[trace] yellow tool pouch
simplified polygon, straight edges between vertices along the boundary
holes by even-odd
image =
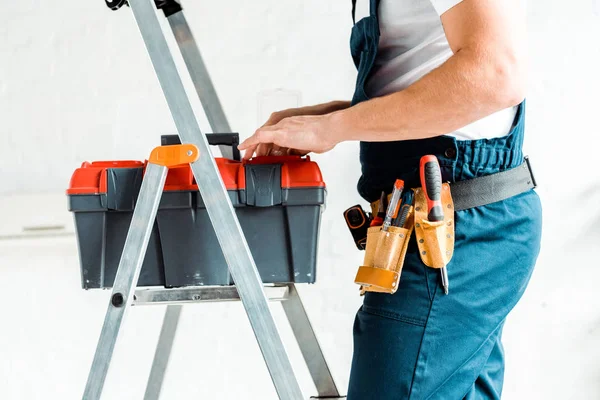
[[[354,282],[361,285],[361,293],[368,291],[394,294],[398,287],[402,268],[408,245],[413,229],[412,223],[408,223],[409,228],[389,227],[387,231],[383,231],[381,226],[368,228],[367,239],[363,264],[359,269]],[[407,221],[412,221],[411,212]]]
[[[441,268],[447,265],[453,256],[454,246],[454,206],[449,184],[445,182],[442,186],[442,193],[441,200],[444,211],[444,220],[435,222],[428,221],[428,207],[426,198],[421,188],[412,189],[414,193],[413,205],[410,210],[405,228],[389,227],[388,231],[383,231],[381,226],[372,227],[368,229],[363,265],[359,267],[354,283],[361,285],[361,294],[368,292],[376,292],[393,294],[397,291],[410,238],[414,230],[421,260],[427,266],[433,268]],[[375,202],[371,207],[377,207]]]
[[[442,186],[441,199],[444,211],[444,220],[435,222],[428,221],[427,217],[428,211],[427,200],[421,188],[413,189],[414,193],[414,217],[415,233],[421,258],[424,264],[432,268],[441,268],[447,265],[450,261],[452,257],[454,249],[454,207],[449,184],[445,182]]]

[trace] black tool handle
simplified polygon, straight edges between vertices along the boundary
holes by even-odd
[[[433,155],[426,155],[421,158],[420,169],[421,185],[427,200],[428,210],[428,221],[442,221],[444,218],[444,214],[441,199],[442,181],[441,170],[437,158]]]
[[[403,228],[406,222],[411,206],[411,204],[403,204],[399,212],[399,216],[397,218],[394,222],[394,226],[398,227]]]
[[[106,4],[108,8],[115,11],[119,9],[123,6],[128,4],[126,0],[105,0],[105,4]]]
[[[208,133],[206,135],[209,145],[214,146],[231,146],[233,151],[233,158],[236,162],[241,160],[241,155],[239,150],[237,146],[239,145],[239,133]],[[161,135],[161,145],[165,146],[168,145],[174,145],[181,144],[180,137],[177,135]]]
[[[157,8],[162,10],[166,18],[167,17],[168,17],[181,11],[182,11],[182,8],[178,1],[174,0],[155,0],[155,4]]]
[[[182,11],[182,7],[177,0],[154,0],[157,9],[162,9],[166,17],[168,17],[178,12]],[[124,6],[129,6],[128,0],[105,0],[107,7],[114,11],[118,10]]]
[[[365,250],[368,230],[370,223],[370,219],[367,213],[362,208],[360,205],[356,205],[344,211],[344,218],[351,233],[356,246],[360,250]]]

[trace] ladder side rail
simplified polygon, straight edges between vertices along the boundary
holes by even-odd
[[[100,398],[117,340],[126,312],[133,300],[134,291],[136,287],[148,244],[154,224],[168,169],[167,167],[154,164],[148,164],[145,173],[129,229],[113,286],[112,293],[86,385],[83,400],[95,400]]]
[[[340,395],[323,352],[301,299],[297,289],[292,283],[289,287],[289,296],[286,301],[282,302],[282,306],[289,322],[306,364],[308,368],[318,393],[318,397],[329,398],[338,398]]]
[[[156,348],[152,366],[147,383],[144,398],[144,400],[158,400],[160,396],[176,333],[182,309],[182,305],[168,305],[166,308],[159,337]]]
[[[157,18],[153,3],[149,0],[130,0],[129,4],[132,10],[169,107],[182,142],[196,145],[200,152],[200,158],[191,167],[223,253],[245,309],[279,397],[288,400],[302,399],[302,392],[296,379],[291,364],[269,308],[266,296],[262,288],[262,282],[246,240],[209,147],[207,139],[201,132]]]
[[[191,78],[193,84],[211,128],[213,132],[228,133],[232,131],[209,73],[193,35],[182,10],[172,14],[167,17],[170,26],[181,54]],[[228,146],[219,146],[221,152],[223,156],[230,159],[234,159],[233,148]]]

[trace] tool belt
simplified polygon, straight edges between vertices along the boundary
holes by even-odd
[[[422,187],[411,188],[413,198],[406,222],[403,227],[391,226],[384,230],[381,226],[374,226],[367,229],[364,260],[357,273],[355,283],[361,285],[361,295],[368,291],[394,294],[398,288],[402,269],[410,238],[415,233],[421,260],[427,266],[433,268],[444,268],[452,259],[454,248],[454,212],[498,202],[528,191],[537,186],[528,158],[525,156],[525,162],[518,167],[490,175],[452,183],[442,183],[441,200],[444,216],[443,220],[433,222],[428,220],[428,208],[426,198]],[[379,200],[370,204],[374,215],[379,207]]]

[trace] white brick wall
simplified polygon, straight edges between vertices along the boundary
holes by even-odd
[[[600,9],[596,0],[561,0],[529,3],[529,35],[531,70],[526,147],[538,175],[545,216],[544,248],[530,288],[508,322],[505,332],[507,359],[505,399],[591,399],[600,397],[599,329],[598,264],[600,179],[597,166],[598,121]],[[164,134],[175,130],[130,11],[110,12],[100,0],[60,4],[32,0],[5,3],[0,21],[0,194],[60,192],[67,186],[72,171],[84,160],[117,159],[143,159]],[[260,91],[281,87],[302,92],[302,104],[351,97],[354,73],[349,53],[350,0],[186,2],[186,14],[212,75],[233,128],[246,138],[262,121],[257,116],[257,96]],[[4,312],[3,332],[0,336],[0,399],[80,399],[109,292],[81,292],[74,237],[7,240],[0,242],[0,303]],[[274,392],[239,303],[185,307],[179,337],[165,385],[164,399],[197,398],[274,398]],[[360,301],[352,280],[361,256],[352,247],[340,211],[360,201],[354,189],[359,172],[356,144],[343,144],[330,153],[317,157],[330,190],[321,233],[319,285],[303,288],[308,309],[341,388],[346,386],[351,352],[352,317]],[[141,398],[162,313],[160,308],[139,308],[130,313],[122,343],[124,351],[114,359],[126,376],[109,376],[107,399]],[[59,203],[49,202],[54,208],[42,213],[23,202],[6,200],[0,210],[0,219],[18,231],[20,224],[51,223],[53,212],[64,222]],[[280,309],[274,308],[288,344],[291,337]],[[302,386],[313,395],[306,370],[299,369]],[[296,348],[290,350],[296,365],[302,365]],[[199,113],[202,130],[209,131],[204,117]],[[35,214],[20,218],[18,212]],[[192,96],[197,111],[202,109]]]

